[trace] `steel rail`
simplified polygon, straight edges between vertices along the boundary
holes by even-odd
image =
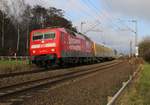
[[[1,88],[0,91],[0,100],[6,99],[6,97],[14,95],[18,93],[26,91],[32,89],[42,87],[46,85],[51,84],[51,85],[57,83],[61,82],[65,80],[69,80],[69,79],[78,77],[93,73],[94,73],[101,70],[106,70],[110,68],[110,69],[116,65],[121,64],[123,63],[121,62],[117,63],[115,63],[110,65],[106,65],[100,68],[88,69],[90,70],[83,71],[79,71],[68,73],[61,75],[56,76],[47,78],[45,78],[38,80],[27,82],[19,84],[14,86],[10,86],[6,88],[5,86],[5,88]]]

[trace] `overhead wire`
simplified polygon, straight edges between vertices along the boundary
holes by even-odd
[[[104,1],[106,5],[104,5],[104,8],[110,10],[112,10],[112,8],[109,1],[111,0],[107,1],[109,0],[106,0]],[[112,21],[117,19],[116,16],[115,18],[113,14],[112,16]],[[116,26],[118,27],[116,28],[120,30],[120,26],[117,24]],[[112,23],[115,24],[116,24],[116,23]]]
[[[81,7],[82,6],[76,3],[77,8],[80,8],[81,12],[82,13],[90,17],[92,17],[100,23],[100,20],[98,20],[98,16],[93,14],[94,12],[93,13],[86,10]],[[73,3],[70,5],[75,5],[72,1],[74,0],[70,0],[71,2],[69,3]],[[91,8],[87,7],[87,5],[85,5],[86,7],[90,9]],[[92,24],[92,26],[93,26],[93,25]]]
[[[90,17],[94,17],[96,20],[97,18],[91,14],[91,12],[88,12],[84,9],[78,4],[76,3],[77,8],[80,8],[80,11],[84,14],[89,16]],[[75,5],[73,2],[73,0],[70,0],[70,3],[73,3],[70,5]]]
[[[88,3],[85,2],[87,1],[83,0],[85,3],[90,5],[94,8],[95,11],[93,11],[97,13],[95,14],[97,14],[101,17],[107,18],[110,22],[111,23],[112,21],[113,26],[117,27],[118,28],[120,27],[114,23],[113,23],[112,19],[109,18],[111,17],[105,16],[107,15],[103,13],[101,9],[101,12],[97,7],[91,0],[87,0]],[[102,15],[99,15],[99,11],[101,14]]]
[[[95,16],[96,17],[96,20],[98,24],[95,26],[95,23],[94,24],[92,24],[92,26],[90,26],[90,28],[88,29],[89,32],[89,29],[91,29],[91,27],[94,27],[94,28],[96,27],[102,23],[101,21],[105,18],[99,15],[98,11],[97,10],[95,11],[95,9],[94,8],[91,8],[93,6],[89,5],[85,0],[81,0],[82,1],[82,3],[85,3],[86,5],[89,8],[89,10],[91,10],[89,11],[90,13],[92,13],[92,16]],[[91,12],[90,11],[91,11]]]
[[[96,8],[96,12],[93,7],[93,9],[92,11],[90,4],[84,0],[83,0],[84,2],[88,7],[89,8],[90,8],[93,13],[96,13],[95,14],[97,17],[102,19],[102,18],[99,14]]]
[[[101,12],[100,11],[96,5],[90,0],[86,0],[85,2],[85,0],[81,0],[83,5],[84,3],[85,5],[88,9],[89,10],[82,9],[84,8],[80,7],[82,6],[77,3],[76,4],[77,8],[80,8],[81,12],[82,13],[90,17],[92,17],[96,20],[100,21],[101,23],[102,20],[107,18],[110,22],[109,23],[109,24],[113,24],[113,27],[121,28],[119,26],[114,23],[113,23],[112,19],[111,19],[107,16],[105,16],[107,15],[103,13],[101,9]],[[75,5],[73,1],[75,0],[70,0],[70,2],[68,2],[72,4],[70,5]],[[69,17],[73,17],[71,16],[67,14]],[[101,13],[101,15],[99,14]]]

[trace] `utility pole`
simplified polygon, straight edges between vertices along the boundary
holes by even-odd
[[[140,56],[139,55],[139,51],[138,42],[138,22],[137,21],[135,22],[136,24],[135,28],[136,26],[136,34],[135,38],[136,42],[135,40],[136,44],[136,57]]]
[[[83,24],[87,24],[85,22],[81,22],[81,34],[83,31]]]
[[[139,49],[138,46],[138,24],[137,20],[132,20],[131,22],[135,23],[135,32],[134,30],[135,36],[135,55],[137,58],[139,54],[138,49]]]
[[[132,31],[135,35],[135,55],[137,58],[139,54],[138,49],[139,49],[138,46],[138,21],[136,20],[128,20],[128,22],[129,22],[135,23],[135,29],[132,29],[127,26],[130,31],[131,29],[131,33]],[[119,20],[120,20],[120,19],[119,18]]]
[[[132,57],[132,41],[130,41],[130,57]]]

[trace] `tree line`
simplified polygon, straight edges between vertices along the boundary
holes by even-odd
[[[67,20],[64,16],[64,12],[63,10],[52,7],[47,8],[37,5],[33,7],[27,5],[25,11],[23,11],[23,14],[21,18],[23,20],[19,21],[15,20],[13,16],[8,16],[5,12],[1,11],[0,12],[0,51],[0,55],[16,55],[14,54],[21,55],[28,55],[29,47],[29,40],[30,40],[29,36],[31,31],[35,29],[37,29],[49,27],[53,27],[55,26],[60,27],[64,27],[77,32],[76,28],[74,27],[73,26],[71,21]]]
[[[150,63],[150,37],[147,37],[145,38],[140,42],[139,47],[139,53],[140,57],[142,57],[146,62]]]

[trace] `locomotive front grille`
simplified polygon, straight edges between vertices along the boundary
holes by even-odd
[[[35,60],[37,61],[41,61],[52,60],[56,58],[57,57],[53,54],[49,55],[45,55],[35,56]]]

